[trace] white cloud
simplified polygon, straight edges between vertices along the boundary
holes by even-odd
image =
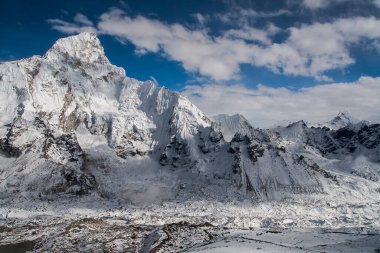
[[[93,22],[89,20],[86,16],[80,13],[76,14],[76,15],[73,20],[77,23],[79,24],[83,24],[83,25],[92,27],[93,26]]]
[[[319,10],[324,9],[330,6],[338,3],[351,2],[359,2],[361,1],[353,0],[303,0],[301,4],[306,8],[310,9],[311,10]],[[380,8],[380,0],[364,0],[363,2],[371,4],[371,3],[377,7]]]
[[[79,13],[74,16],[74,22],[72,23],[68,22],[58,19],[51,19],[47,20],[52,26],[52,28],[60,32],[68,34],[73,34],[80,33],[86,31],[91,31],[95,32],[96,30],[93,23],[84,15],[80,13]]]
[[[307,8],[312,9],[312,10],[324,8],[328,6],[333,1],[329,0],[303,0],[302,4]]]
[[[268,12],[262,12],[249,8],[241,8],[241,7],[237,5],[233,5],[233,6],[229,8],[230,10],[229,12],[218,14],[215,15],[216,18],[225,23],[236,23],[240,25],[240,26],[244,25],[248,25],[251,22],[258,19],[270,18],[282,16],[288,16],[293,14],[290,11],[285,9],[281,9],[276,11]]]
[[[101,20],[98,27],[101,32],[119,37],[130,41],[145,52],[157,52],[161,50],[171,59],[181,62],[186,70],[198,72],[203,75],[209,76],[216,80],[230,80],[238,75],[240,64],[246,63],[252,65],[266,67],[277,73],[302,76],[312,76],[319,80],[331,80],[323,74],[329,70],[343,68],[355,62],[349,53],[349,47],[352,43],[356,43],[363,39],[380,39],[380,21],[372,17],[366,18],[341,19],[332,23],[317,23],[289,29],[290,34],[287,40],[279,44],[272,43],[270,37],[276,29],[269,27],[265,30],[261,30],[248,26],[244,26],[240,29],[225,30],[222,37],[212,37],[205,29],[190,30],[179,24],[169,25],[164,23],[139,16],[134,19],[124,15],[119,9],[101,15]],[[259,42],[259,45],[254,43],[249,42]]]
[[[205,26],[190,29],[180,24],[169,24],[141,16],[131,17],[118,9],[113,9],[101,15],[100,20],[96,25],[98,33],[114,36],[124,43],[130,42],[135,45],[137,54],[158,53],[181,63],[185,70],[220,81],[239,78],[241,64],[247,64],[268,68],[274,72],[289,75],[313,77],[317,80],[324,81],[332,80],[324,73],[331,70],[342,69],[355,62],[350,53],[350,47],[354,44],[365,41],[374,47],[379,46],[380,36],[380,20],[373,17],[363,17],[340,19],[330,23],[315,23],[288,28],[288,36],[282,43],[273,43],[271,37],[281,29],[271,24],[261,30],[246,24],[239,28],[223,30],[219,35],[211,34]],[[49,21],[55,29],[65,33],[76,33],[85,30],[94,30],[91,20],[79,13],[72,23],[56,19]],[[245,15],[259,15],[252,10],[246,10]]]
[[[357,17],[359,18],[340,19],[331,23],[318,23],[289,28],[290,34],[285,42],[278,44],[274,44],[265,48],[256,48],[254,55],[253,64],[270,68],[275,72],[301,76],[312,76],[319,80],[326,80],[330,79],[323,74],[327,71],[337,69],[342,69],[356,61],[351,57],[349,50],[351,45],[367,40],[369,45],[375,46],[378,42],[380,38],[380,20],[370,17]]]
[[[229,86],[223,85],[186,86],[182,94],[187,96],[201,109],[210,115],[214,115],[222,113],[232,114],[239,113],[243,114],[255,127],[270,127],[281,122],[288,121],[297,121],[302,119],[311,122],[322,122],[330,120],[340,112],[345,111],[349,111],[355,118],[376,122],[380,122],[380,78],[362,77],[354,83],[337,83],[333,84],[319,85],[309,88],[304,88],[297,91],[293,91],[286,88],[273,88],[261,85],[254,89],[238,85]]]
[[[169,25],[156,20],[153,20],[140,16],[133,18],[127,16],[120,10],[115,9],[102,15],[98,24],[99,33],[115,36],[122,40],[131,42],[138,48],[139,52],[161,52],[169,58],[181,62],[185,69],[192,72],[198,72],[202,75],[209,76],[216,80],[228,80],[235,77],[239,72],[239,65],[242,63],[250,63],[249,45],[241,39],[231,39],[224,37],[211,37],[205,29],[190,30],[182,25],[176,24]]]
[[[208,15],[203,15],[199,13],[196,13],[193,15],[194,17],[200,25],[205,25],[207,21],[208,22],[210,18]]]
[[[266,45],[270,45],[272,42],[269,36],[272,35],[276,34],[281,29],[271,24],[268,28],[267,30],[263,30],[257,29],[253,27],[248,26],[244,26],[238,29],[231,29],[225,32],[224,35],[225,38],[236,39],[241,39],[247,41],[255,42],[259,42]]]

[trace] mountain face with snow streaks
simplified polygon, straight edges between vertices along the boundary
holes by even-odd
[[[31,58],[13,62],[0,64],[2,109],[1,126],[1,147],[4,156],[16,158],[8,167],[2,170],[3,177],[17,177],[16,181],[30,190],[34,190],[34,184],[39,185],[40,181],[26,182],[27,174],[23,175],[21,161],[28,163],[32,160],[36,160],[38,168],[33,163],[26,167],[36,173],[39,167],[48,167],[52,174],[58,173],[64,176],[60,180],[50,179],[58,186],[50,187],[45,191],[57,191],[66,190],[64,184],[74,184],[80,192],[89,188],[94,187],[94,183],[82,185],[78,178],[89,177],[93,183],[93,177],[86,172],[86,156],[77,140],[77,130],[81,124],[93,136],[104,137],[105,141],[118,157],[125,158],[150,154],[167,145],[172,137],[177,136],[186,140],[197,133],[197,128],[210,126],[210,120],[185,98],[178,94],[156,85],[149,81],[145,83],[126,77],[124,70],[110,64],[95,34],[91,33],[82,34],[58,40],[48,52],[42,57],[35,56]],[[7,186],[8,179],[3,182],[3,188],[12,189],[12,184]],[[69,179],[65,176],[68,172],[71,175]],[[41,179],[41,186],[46,182]]]
[[[380,175],[380,125],[351,121],[345,114],[341,114],[328,124],[319,126],[309,126],[304,122],[297,122],[285,127],[268,130],[255,129],[242,115],[220,115],[210,118],[183,96],[151,81],[143,82],[127,77],[124,70],[111,64],[95,34],[87,32],[58,40],[45,55],[0,64],[0,149],[0,191],[5,197],[14,194],[37,196],[45,196],[93,194],[108,198],[118,198],[136,202],[146,199],[173,199],[182,200],[202,198],[210,198],[219,200],[249,198],[257,200],[280,200],[299,194],[313,194],[328,193],[337,187],[345,187],[345,177],[355,177],[368,186],[369,192],[375,192],[380,187],[377,183]]]

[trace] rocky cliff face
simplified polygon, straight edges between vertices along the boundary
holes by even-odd
[[[56,196],[63,193],[82,194],[96,194],[108,198],[113,197],[137,202],[143,199],[235,198],[280,199],[297,194],[327,193],[329,189],[340,185],[347,174],[375,183],[379,175],[379,125],[370,125],[366,123],[349,124],[331,129],[327,127],[309,127],[303,122],[297,122],[285,128],[279,128],[274,131],[255,129],[240,115],[231,116],[219,115],[211,120],[186,98],[150,81],[142,82],[126,77],[124,70],[113,65],[109,62],[99,41],[94,33],[84,33],[58,40],[42,58],[38,56],[0,64],[0,150],[0,193],[7,196],[15,193],[36,196]],[[376,191],[376,185],[369,184],[370,191]],[[348,163],[356,165],[345,169]],[[334,126],[341,124],[334,121]]]

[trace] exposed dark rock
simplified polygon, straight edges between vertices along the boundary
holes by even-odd
[[[170,165],[175,168],[182,167],[187,167],[195,164],[196,162],[192,160],[188,148],[186,141],[181,139],[174,135],[171,138],[170,143],[165,147],[164,151],[161,155],[160,157],[160,161],[159,161],[162,166],[169,165]]]
[[[262,157],[265,151],[264,147],[258,144],[252,144],[247,147],[247,151],[250,158],[253,162],[257,162],[257,159],[260,157]],[[266,148],[270,148],[269,146]]]
[[[82,168],[84,163],[84,154],[81,148],[78,143],[75,135],[67,134],[62,135],[57,137],[52,134],[48,133],[45,140],[43,148],[43,152],[42,156],[46,159],[52,160],[59,164],[61,164],[70,167],[68,166],[78,167]]]
[[[379,146],[380,146],[380,124],[372,124],[374,125],[365,126],[360,129],[357,134],[359,143],[369,149],[373,149]]]

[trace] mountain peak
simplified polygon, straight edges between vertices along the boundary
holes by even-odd
[[[50,50],[46,53],[45,57],[52,60],[67,60],[67,58],[79,59],[80,61],[89,63],[93,63],[110,64],[107,58],[105,55],[104,50],[95,32],[82,32],[82,33],[57,40]]]
[[[333,118],[329,123],[329,127],[333,129],[338,129],[352,124],[356,121],[355,120],[348,112],[339,112],[338,115]]]
[[[212,117],[215,119],[227,119],[227,118],[231,120],[240,121],[247,121],[245,117],[243,115],[239,114],[230,115],[226,114],[219,114]]]
[[[353,117],[349,114],[351,113],[345,112],[339,112],[338,115],[333,119],[342,120],[351,120],[352,118]]]
[[[246,118],[243,115],[239,114],[230,115],[224,114],[220,114],[218,115],[212,117],[212,118],[220,127],[223,134],[225,140],[227,141],[231,141],[235,134],[237,133],[244,134],[242,135],[249,133],[253,128]]]

